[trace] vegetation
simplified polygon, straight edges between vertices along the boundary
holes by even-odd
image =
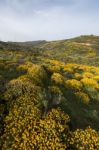
[[[99,148],[99,66],[99,50],[98,52],[99,44],[99,37],[91,35],[92,36],[82,36],[74,39],[68,40],[48,42],[44,41],[21,43],[12,43],[0,42],[0,149],[5,150],[30,150],[34,149],[49,150],[98,150]]]

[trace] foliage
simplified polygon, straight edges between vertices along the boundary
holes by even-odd
[[[84,150],[98,150],[99,148],[99,132],[97,132],[89,127],[90,128],[84,129],[86,130],[79,129],[75,130],[77,131],[71,132],[71,136],[68,138],[68,142],[69,144],[68,149]]]
[[[84,103],[84,104],[88,104],[90,100],[89,96],[85,93],[83,92],[76,92],[75,94],[77,99]]]
[[[27,73],[28,78],[30,78],[34,84],[42,86],[41,85],[43,86],[45,80],[47,80],[47,74],[43,67],[39,65],[31,63],[32,62],[27,62],[26,64],[22,65],[20,65],[17,69],[21,71],[26,71]]]
[[[76,90],[80,91],[82,89],[82,85],[81,82],[75,79],[70,79],[72,80],[67,80],[65,83],[67,88],[71,89],[72,90]]]
[[[85,78],[80,81],[83,83],[84,87],[84,89],[88,94],[91,98],[91,99],[99,101],[99,85],[97,81],[92,79],[86,78]]]
[[[21,96],[26,93],[30,94],[34,91],[35,87],[29,80],[28,78],[19,77],[18,79],[11,80],[6,86],[6,90],[4,94],[5,99],[8,100],[12,100],[18,98],[20,96]]]
[[[53,104],[52,105],[54,104],[55,105],[62,103],[63,99],[64,101],[64,96],[62,92],[58,86],[49,86],[49,90],[51,94],[51,100],[48,102]]]
[[[6,150],[7,149],[11,150],[12,149],[56,149],[62,148],[65,149],[66,147],[64,140],[65,141],[69,132],[69,128],[67,124],[70,120],[68,115],[66,115],[59,109],[52,109],[47,115],[45,119],[41,119],[41,113],[34,105],[32,101],[27,97],[23,97],[18,100],[17,101],[11,109],[8,116],[5,119],[5,123],[6,127],[3,135],[1,139],[2,141],[2,148]]]
[[[64,79],[62,75],[58,73],[53,73],[53,75],[51,77],[52,82],[54,82],[54,84],[61,85],[65,84],[64,83]]]

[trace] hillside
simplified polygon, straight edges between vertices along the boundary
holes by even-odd
[[[39,60],[43,58],[56,59],[63,62],[68,63],[77,63],[90,65],[99,66],[99,37],[91,35],[92,36],[82,36],[75,38],[66,40],[56,41],[49,42],[45,41],[41,41],[27,42],[0,42],[0,49],[5,50],[10,50],[19,51],[20,49],[20,54],[21,52],[27,50],[24,52],[24,56],[26,52],[26,55],[26,56],[30,58],[30,53],[32,53],[31,58],[34,54],[37,55],[36,59],[38,58]],[[29,51],[29,53],[27,56],[27,51]]]
[[[39,47],[41,48],[43,52],[42,52],[44,56],[50,58],[55,59],[68,63],[76,63],[92,65],[99,66],[99,37],[97,36],[83,36],[69,40],[66,40],[50,42],[44,44]]]
[[[0,42],[0,149],[5,150],[33,150],[37,149],[52,150],[99,150],[99,36],[92,36],[82,36],[70,39],[57,41],[51,41],[17,42]]]

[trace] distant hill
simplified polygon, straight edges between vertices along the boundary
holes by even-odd
[[[42,49],[42,54],[43,52],[44,57],[46,57],[54,59],[60,60],[67,63],[67,62],[70,63],[77,63],[93,65],[99,66],[99,36],[95,36],[91,35],[92,36],[82,36],[66,40],[54,41],[50,42],[46,42],[46,43],[39,46],[40,49]]]
[[[26,45],[31,46],[35,46],[41,44],[45,44],[47,42],[44,40],[40,40],[36,41],[32,41],[20,42],[13,42],[14,43],[12,44],[16,44],[24,46],[28,46]],[[9,43],[13,43],[11,42],[9,42]]]
[[[6,49],[11,50],[31,50],[31,48],[37,45],[44,44],[47,42],[44,40],[40,40],[38,41],[33,41],[19,42],[10,42],[12,41],[6,42],[0,41],[0,49],[3,49],[6,50],[4,49],[8,50]]]
[[[18,42],[0,42],[0,50],[8,50],[27,51],[31,51],[31,52],[36,54],[36,52],[38,56],[43,58],[56,59],[62,61],[66,63],[75,63],[86,64],[90,65],[99,66],[99,36],[90,35],[86,36],[84,35],[82,36],[70,39],[63,40],[51,41],[50,42],[43,40],[36,41]]]

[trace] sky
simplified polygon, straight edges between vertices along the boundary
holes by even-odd
[[[0,40],[3,41],[28,41],[45,40],[49,41],[53,40],[57,40],[66,39],[82,35],[89,35],[93,34],[95,35],[99,35],[99,0],[0,0]]]

